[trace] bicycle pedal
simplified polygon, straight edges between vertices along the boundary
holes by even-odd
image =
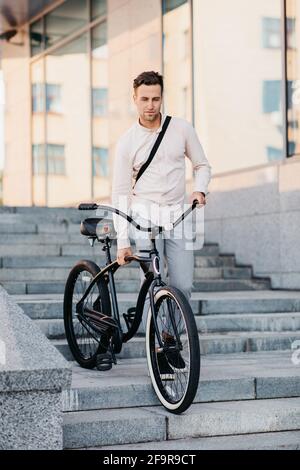
[[[135,316],[136,311],[135,307],[132,307],[127,310],[127,313],[124,313],[123,315],[126,325],[128,329],[128,331],[131,327],[133,323]]]
[[[105,354],[101,354],[97,355],[96,362],[96,366],[97,370],[102,371],[107,371],[111,369],[112,368],[112,364],[115,362],[112,357],[112,355],[108,353],[103,353]]]

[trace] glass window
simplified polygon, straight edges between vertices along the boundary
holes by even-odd
[[[36,175],[46,174],[45,152],[45,148],[44,144],[34,144],[32,145],[33,165],[33,174]]]
[[[279,18],[263,18],[262,21],[263,43],[263,47],[268,48],[280,48],[281,46],[281,19]]]
[[[190,3],[186,1],[172,0],[162,0],[163,22],[163,65],[164,85],[165,89],[164,94],[164,107],[167,113],[193,121],[192,110],[192,76],[191,31],[191,18]],[[176,49],[176,54],[173,53]]]
[[[103,22],[99,25],[92,29],[92,55],[93,59],[103,59],[107,60],[108,58],[107,32],[107,21]]]
[[[34,175],[45,175],[47,171],[46,170],[46,163],[48,160],[48,175],[65,175],[65,164],[64,145],[50,144],[45,145],[43,144],[32,144],[33,164],[33,171]],[[47,151],[47,157],[45,156]]]
[[[193,1],[194,79],[195,126],[215,175],[266,164],[274,157],[275,151],[266,149],[276,149],[276,158],[284,158],[283,108],[282,103],[283,90],[281,32],[282,0],[255,0],[248,2],[209,0]]]
[[[296,22],[295,18],[286,18],[287,39],[287,47],[291,49],[295,49],[297,47],[296,42]]]
[[[43,112],[44,110],[44,84],[42,83],[35,83],[33,84],[32,85],[32,111],[36,113],[39,112]]]
[[[88,5],[87,0],[66,0],[63,4],[52,11],[45,16],[46,40],[46,47],[50,47],[58,41],[62,39],[86,25],[89,19],[88,16]]]
[[[44,30],[43,23],[43,19],[40,19],[30,25],[30,38],[31,56],[33,56],[39,53],[41,53],[44,49],[45,43]]]
[[[46,111],[51,112],[62,113],[61,98],[61,86],[56,84],[46,84]],[[45,84],[41,83],[33,83],[32,86],[32,109],[33,113],[41,112],[45,112]]]
[[[188,0],[163,0],[162,2],[162,6],[163,14],[165,14],[177,8],[183,4],[188,2],[186,1]]]
[[[91,0],[91,14],[92,20],[96,19],[96,18],[106,14],[107,12],[107,0]]]
[[[263,113],[270,113],[275,112],[280,110],[281,98],[281,80],[269,80],[263,82]]]
[[[48,173],[54,175],[64,175],[65,173],[65,149],[64,145],[51,144],[47,144],[47,148],[48,168]]]
[[[290,38],[290,47],[287,51],[287,67],[288,87],[287,91],[288,97],[287,124],[288,152],[288,156],[299,155],[300,153],[300,134],[299,130],[300,112],[300,57],[299,48],[296,47],[296,37],[299,38],[300,32],[300,0],[287,0],[286,5],[287,16],[286,20],[287,24],[287,37]]]
[[[93,176],[96,177],[108,177],[109,175],[108,149],[106,148],[97,147],[93,147]]]
[[[105,116],[107,115],[107,111],[108,91],[106,88],[94,88],[92,91],[92,110],[93,116]]]
[[[61,96],[61,86],[57,84],[46,84],[46,111],[49,112],[61,113],[62,111]]]
[[[100,199],[110,197],[109,168],[109,121],[108,98],[109,89],[108,64],[107,24],[105,21],[92,29],[91,39],[92,39],[92,65],[91,69],[92,75],[92,160],[93,167],[92,168],[93,181],[92,188],[93,198]]]
[[[281,18],[262,18],[263,30],[263,47],[268,48],[281,48],[281,32],[282,34]],[[287,40],[287,47],[292,49],[296,47],[295,22],[295,18],[286,18]]]
[[[268,147],[267,148],[267,157],[269,162],[271,162],[281,160],[283,159],[283,150],[282,148]]]
[[[31,64],[31,73],[30,73],[32,85],[32,113],[31,126],[32,148],[32,183],[33,199],[34,205],[39,205],[43,206],[47,205],[47,190],[45,154],[45,141],[46,137],[45,120],[45,88],[44,63],[44,59],[40,59]]]
[[[54,50],[45,57],[45,70],[47,87],[47,111],[45,119],[46,123],[46,136],[48,169],[47,182],[47,204],[51,206],[72,204],[76,201],[85,200],[91,198],[91,176],[92,172],[91,145],[90,86],[90,69],[88,39],[89,34],[85,33],[65,45]],[[60,175],[65,175],[64,179]]]

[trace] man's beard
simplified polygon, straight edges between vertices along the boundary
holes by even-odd
[[[144,119],[148,121],[153,121],[157,119],[158,118],[160,113],[158,113],[150,115],[146,113],[144,115]]]

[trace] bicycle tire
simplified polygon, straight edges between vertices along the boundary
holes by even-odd
[[[186,353],[184,370],[188,368],[185,389],[180,397],[175,395],[179,393],[176,389],[172,390],[173,382],[164,381],[158,364],[157,339],[153,319],[151,313],[151,309],[149,308],[147,321],[146,334],[146,347],[148,366],[152,383],[157,396],[162,405],[170,412],[177,414],[184,412],[192,403],[195,397],[198,388],[200,373],[200,350],[198,332],[193,312],[189,303],[186,298],[179,289],[171,287],[161,287],[154,295],[155,314],[158,322],[159,309],[164,299],[171,299],[178,306],[183,322],[183,326],[185,326],[188,345],[188,354]],[[184,373],[172,366],[171,368],[174,372],[183,374]],[[169,358],[166,353],[167,362]],[[179,381],[181,388],[182,383]]]
[[[80,323],[73,314],[73,301],[75,297],[74,291],[80,274],[86,272],[90,274],[93,279],[100,271],[100,269],[94,262],[86,260],[81,260],[72,268],[66,282],[64,296],[64,322],[66,337],[69,347],[74,358],[82,368],[93,369],[96,365],[97,355],[105,353],[108,347],[108,339],[106,335],[102,335],[98,332],[98,338],[99,344],[94,338],[93,349],[87,350],[87,342],[81,341],[84,336],[84,331],[80,332],[78,326]],[[92,289],[95,289],[97,297],[97,309],[101,306],[101,310],[107,315],[111,316],[111,306],[109,292],[106,282],[100,278]],[[90,329],[92,333],[96,338],[96,333]],[[94,303],[92,307],[96,309]],[[83,296],[84,291],[80,294]],[[75,330],[77,327],[77,334]]]

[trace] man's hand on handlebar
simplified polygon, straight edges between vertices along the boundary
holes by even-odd
[[[190,201],[188,201],[192,204],[196,199],[198,201],[199,205],[204,205],[206,204],[206,200],[205,195],[204,193],[195,191],[195,193],[194,191],[190,197]]]
[[[127,256],[132,256],[133,254],[131,247],[125,247],[127,248],[119,249],[117,252],[117,261],[119,265],[124,265],[129,263],[130,262],[126,262],[124,258]]]

